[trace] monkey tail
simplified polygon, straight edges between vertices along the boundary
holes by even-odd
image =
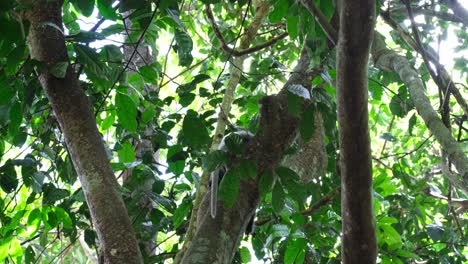
[[[214,219],[216,216],[217,205],[218,185],[218,179],[219,181],[217,170],[215,170],[215,171],[211,173],[211,194],[210,205],[211,217]]]

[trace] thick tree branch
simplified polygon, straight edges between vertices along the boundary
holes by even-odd
[[[236,202],[232,208],[226,208],[222,203],[218,201],[217,216],[213,219],[210,214],[209,205],[210,193],[205,194],[198,212],[198,227],[196,233],[188,247],[181,263],[230,263],[238,246],[240,240],[250,219],[253,215],[261,198],[258,192],[258,178],[254,180],[242,180],[240,184]],[[290,85],[301,85],[311,90],[311,81],[317,73],[311,74],[308,68],[310,64],[310,58],[304,48],[298,64],[290,78],[278,95],[266,96],[261,101],[261,117],[258,132],[251,144],[248,145],[244,158],[256,161],[258,175],[277,166],[281,160],[284,152],[296,136],[299,122],[298,118],[291,115],[288,110],[287,95],[286,91]]]
[[[343,264],[376,263],[377,251],[377,243],[373,201],[372,174],[372,163],[368,119],[368,78],[367,73],[370,48],[373,38],[375,15],[375,0],[360,0],[358,1],[342,1],[340,9],[340,25],[337,52],[337,103],[340,145],[340,170],[342,190],[341,194],[342,222],[342,260]]]
[[[217,149],[220,142],[225,132],[227,124],[227,117],[226,113],[230,112],[231,106],[234,99],[234,93],[242,75],[243,63],[246,57],[244,54],[243,56],[235,57],[232,62],[231,73],[231,77],[228,82],[220,108],[220,112],[218,116],[217,123],[211,148],[213,150]],[[205,172],[202,175],[195,199],[190,219],[189,227],[186,234],[183,247],[178,253],[174,262],[179,264],[183,256],[189,254],[185,251],[193,244],[193,239],[197,239],[198,234],[196,233],[201,220],[197,218],[200,214],[199,211],[201,207],[210,207],[204,203],[204,198],[207,193],[207,188],[209,180],[209,173]],[[244,49],[248,47],[255,36],[262,23],[269,11],[271,6],[267,1],[258,1],[259,5],[255,7],[256,13],[251,23],[245,30],[246,34],[242,38],[240,42],[240,48]],[[210,219],[202,220],[209,222]],[[206,233],[207,236],[212,233]],[[212,252],[204,252],[207,253],[214,253]],[[185,261],[188,259],[184,257]]]
[[[398,55],[386,47],[383,37],[379,34],[375,34],[371,51],[375,66],[382,70],[393,71],[399,74],[400,78],[408,87],[410,91],[410,96],[415,104],[419,114],[425,122],[427,127],[435,137],[444,150],[447,152],[464,181],[464,192],[468,191],[468,159],[459,145],[454,139],[449,131],[438,117],[429,100],[425,94],[422,82],[418,74],[410,65],[406,58]],[[441,75],[445,83],[451,87],[451,91],[465,112],[466,101],[462,98],[460,92],[455,87],[448,74],[443,70]],[[327,25],[321,25],[324,29],[332,27]],[[430,59],[432,56],[432,51],[428,52]],[[333,30],[327,33],[333,36]],[[417,47],[415,42],[413,48]],[[437,61],[431,59],[432,62]]]
[[[408,88],[410,93],[410,96],[419,114],[422,118],[428,128],[448,155],[462,177],[464,181],[464,192],[468,191],[468,159],[461,147],[454,139],[448,129],[438,117],[437,113],[433,108],[428,98],[425,93],[424,87],[421,79],[419,75],[406,58],[397,54],[393,51],[388,49],[385,44],[384,38],[379,34],[375,35],[372,50],[373,59],[377,68],[384,70],[396,72]]]
[[[439,75],[441,79],[442,83],[439,87],[442,90],[446,90],[447,86],[467,117],[468,115],[468,105],[467,100],[465,100],[453,81],[445,68],[439,62],[437,54],[434,49],[427,45],[426,49],[426,53],[430,61],[436,65]],[[418,46],[415,40],[412,39],[408,32],[407,32],[402,28],[390,17],[388,13],[382,12],[381,16],[385,22],[398,32],[400,37],[410,46],[416,51],[421,54],[423,54],[421,50]]]
[[[53,1],[42,0],[38,1],[27,1],[33,8],[26,11],[26,19],[30,20],[29,42],[31,57],[46,64],[47,70],[40,73],[39,79],[51,104],[62,131],[72,160],[81,183],[82,187],[101,246],[103,263],[142,263],[142,257],[124,204],[118,190],[119,186],[113,172],[101,137],[88,99],[79,85],[77,77],[71,65],[67,65],[65,76],[56,76],[49,70],[58,64],[63,65],[69,63],[63,32],[61,12],[62,8],[62,1]]]

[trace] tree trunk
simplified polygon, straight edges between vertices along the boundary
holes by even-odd
[[[29,41],[31,57],[45,64],[45,70],[40,73],[39,79],[51,104],[65,139],[67,146],[80,180],[97,234],[100,242],[102,262],[107,263],[143,263],[138,246],[129,218],[118,189],[118,185],[106,154],[102,138],[97,128],[93,112],[87,97],[79,85],[76,74],[69,64],[63,31],[61,13],[62,1],[38,0],[40,1],[26,1],[33,6],[24,16],[30,21]],[[64,75],[60,77],[53,69],[61,65],[66,65]]]
[[[340,27],[337,51],[337,105],[340,140],[340,151],[342,190],[342,263],[346,264],[369,263],[376,263],[377,246],[376,239],[375,221],[373,211],[372,167],[368,121],[367,72],[369,55],[373,34],[375,15],[375,0],[362,0],[360,1],[342,1],[340,12]]]

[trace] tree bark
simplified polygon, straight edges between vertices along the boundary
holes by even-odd
[[[367,72],[370,49],[372,40],[375,17],[375,0],[361,0],[359,1],[342,1],[340,11],[340,27],[337,51],[337,105],[340,140],[340,155],[342,190],[341,201],[342,205],[342,263],[346,264],[369,263],[376,263],[377,248],[375,222],[373,211],[372,168],[368,122]]]
[[[40,1],[26,1],[33,7],[26,11],[25,18],[30,21],[29,41],[31,57],[45,64],[46,69],[40,72],[39,79],[51,104],[63,134],[70,154],[79,177],[100,243],[102,263],[142,263],[142,259],[134,233],[125,207],[119,192],[119,187],[107,157],[103,141],[97,127],[93,112],[89,101],[84,92],[80,87],[76,74],[71,66],[67,66],[65,75],[58,77],[51,69],[65,63],[69,63],[63,30],[61,13],[62,1],[38,0]]]
[[[243,234],[261,199],[258,190],[258,176],[256,180],[241,180],[236,202],[232,208],[227,208],[219,201],[217,207],[217,215],[215,219],[211,218],[209,204],[210,192],[205,193],[198,213],[197,230],[183,255],[181,262],[189,264],[198,263],[231,263]],[[279,94],[265,97],[260,101],[261,106],[260,123],[257,135],[248,146],[244,158],[252,160],[257,164],[257,171],[260,176],[264,171],[275,168],[281,160],[285,151],[296,137],[299,123],[299,119],[288,112],[287,92],[287,87],[294,84],[301,85],[311,90],[312,79],[316,76],[309,71],[310,57],[304,49],[301,58],[292,75]],[[305,108],[308,103],[303,103]]]

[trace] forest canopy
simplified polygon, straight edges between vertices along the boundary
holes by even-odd
[[[179,1],[99,0],[1,0],[0,7],[0,261],[7,263],[211,263],[343,263],[356,263],[348,254],[347,230],[363,230],[357,246],[366,245],[375,263],[468,263],[468,125],[467,46],[468,6],[457,0],[358,1],[362,6],[353,6],[352,1],[300,0]],[[345,218],[363,212],[363,221]],[[213,216],[213,185],[218,186]],[[370,169],[364,178],[358,168]]]

